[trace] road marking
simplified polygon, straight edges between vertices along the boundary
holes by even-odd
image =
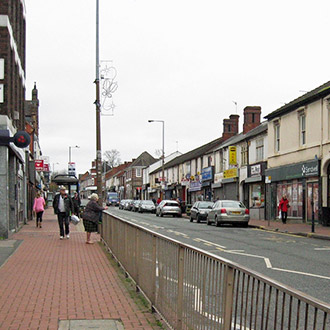
[[[314,250],[323,251],[330,251],[330,247],[328,248],[314,248]]]
[[[276,231],[265,229],[253,228],[253,230],[264,232],[266,232],[274,234],[278,234],[292,237],[299,238],[303,238],[305,237],[301,237],[297,235],[286,233]]]
[[[272,265],[269,259],[270,258],[264,258],[264,260],[266,264],[267,268],[272,268]]]
[[[219,245],[209,241],[208,241],[198,238],[193,239],[197,242],[201,242],[209,244],[212,246],[219,247],[223,249],[227,248],[224,246]]]
[[[330,277],[325,276],[321,275],[314,274],[297,271],[284,269],[276,268],[274,268],[272,267],[273,270],[276,270],[286,272],[298,274],[303,275],[314,277],[330,280]]]

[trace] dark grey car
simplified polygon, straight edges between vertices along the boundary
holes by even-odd
[[[199,202],[195,202],[190,211],[190,222],[193,222],[194,219],[196,219],[198,223],[203,220],[204,221],[206,221],[209,211],[211,210],[214,204],[213,202],[207,201],[197,201]]]

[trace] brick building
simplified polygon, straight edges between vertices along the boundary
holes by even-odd
[[[25,5],[23,0],[1,0],[0,3],[0,130],[9,132],[11,137],[19,130],[25,130],[25,115],[24,111],[25,91],[25,40],[26,36]],[[26,184],[25,179],[25,155],[23,150],[17,148],[12,144],[9,146],[0,146],[0,199],[2,202],[2,215],[0,218],[0,237],[6,238],[22,224],[26,220],[25,188]]]

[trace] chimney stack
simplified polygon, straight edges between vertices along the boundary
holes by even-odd
[[[238,134],[239,128],[239,115],[235,114],[231,115],[230,115],[229,119],[224,119],[223,122],[223,132],[222,137],[223,141],[224,141],[237,134]]]
[[[244,114],[243,133],[245,134],[251,130],[255,128],[260,125],[261,109],[261,107],[259,106],[248,106],[244,108]]]

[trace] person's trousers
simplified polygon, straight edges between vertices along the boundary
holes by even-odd
[[[287,219],[287,212],[285,212],[281,211],[282,221],[284,224],[286,223]]]
[[[39,221],[41,224],[42,220],[43,211],[39,211],[41,212],[37,212],[36,215],[36,222],[38,225]]]
[[[60,232],[60,236],[63,236],[64,238],[64,225],[65,227],[65,235],[69,235],[69,218],[66,214],[65,212],[62,212],[58,214],[58,221]]]

